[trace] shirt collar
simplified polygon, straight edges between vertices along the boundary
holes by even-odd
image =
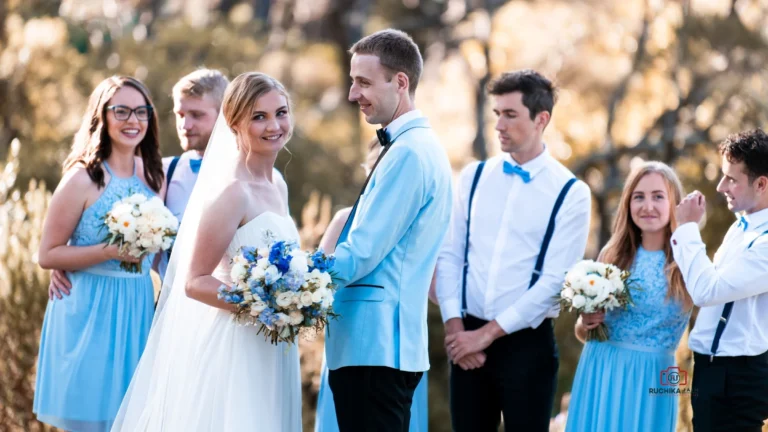
[[[752,231],[762,227],[762,229],[767,229],[763,226],[768,222],[768,209],[764,209],[757,212],[750,214],[744,214],[743,217],[748,223],[747,227],[747,231]],[[739,217],[737,214],[737,218]]]
[[[503,156],[504,160],[509,162],[513,165],[520,166],[530,174],[531,178],[533,178],[549,164],[552,158],[547,149],[546,144],[544,147],[544,151],[533,159],[521,165],[513,159],[509,153],[504,153]]]
[[[414,119],[422,117],[422,114],[420,110],[415,109],[403,114],[392,121],[385,129],[389,135],[391,137],[399,131],[405,124]]]

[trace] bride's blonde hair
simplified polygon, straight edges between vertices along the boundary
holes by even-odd
[[[230,83],[225,92],[222,104],[222,112],[227,124],[239,139],[243,134],[238,134],[236,128],[243,124],[246,118],[249,118],[258,99],[274,90],[284,96],[287,100],[289,113],[292,114],[292,101],[287,91],[281,82],[271,76],[257,72],[246,72],[238,76]],[[288,136],[288,140],[292,136],[294,125],[293,115],[290,115],[291,127]]]

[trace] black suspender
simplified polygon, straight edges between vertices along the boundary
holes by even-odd
[[[462,317],[466,316],[467,305],[466,296],[466,285],[468,270],[468,257],[470,233],[471,216],[471,212],[473,201],[473,197],[480,177],[484,168],[486,161],[481,161],[476,170],[470,191],[467,216],[466,230],[464,254],[463,274],[462,279],[462,310],[461,308]]]
[[[543,268],[544,260],[554,233],[556,217],[570,189],[577,180],[576,178],[570,178],[560,192],[557,198],[552,211],[541,247],[531,278],[528,288],[529,289],[539,280]],[[477,185],[485,164],[485,160],[478,165],[475,173],[469,196],[466,229],[462,283],[462,305],[461,309],[462,317],[466,316],[467,307],[466,292],[467,278],[469,265],[468,259],[471,219],[471,213],[474,195]]]
[[[716,353],[719,346],[719,343],[731,313],[734,304],[733,300],[732,302],[726,303],[717,326],[711,349],[710,361],[712,361]],[[767,234],[768,234],[768,231],[764,231],[749,243],[747,249],[750,249],[757,239]]]

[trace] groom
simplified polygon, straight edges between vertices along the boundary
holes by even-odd
[[[723,177],[716,189],[726,197],[728,208],[740,218],[730,227],[712,262],[708,257],[706,247],[701,238],[698,225],[706,210],[704,195],[697,191],[688,195],[677,207],[678,227],[672,237],[672,251],[694,303],[700,310],[689,339],[689,347],[694,353],[694,369],[692,394],[693,424],[695,432],[721,431],[725,432],[750,431],[759,432],[768,416],[768,164],[768,135],[759,129],[729,136],[720,146]]]
[[[407,431],[413,394],[425,370],[429,368],[427,345],[427,307],[428,291],[439,248],[447,231],[451,210],[450,166],[447,157],[424,116],[414,107],[414,98],[423,63],[418,47],[408,35],[400,31],[389,29],[372,34],[352,46],[350,101],[357,102],[368,123],[383,126],[377,132],[382,150],[340,236],[336,251],[335,279],[340,287],[335,296],[334,310],[342,316],[329,324],[326,348],[330,387],[333,393],[340,431]]]

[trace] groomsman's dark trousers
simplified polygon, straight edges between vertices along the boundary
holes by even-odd
[[[340,432],[408,432],[413,395],[424,372],[408,372],[386,367],[368,366],[350,366],[329,371],[329,383],[333,396],[338,424]]]
[[[502,337],[493,342],[486,350],[486,362],[482,368],[465,371],[457,365],[451,364],[450,388],[450,408],[454,432],[497,432],[500,422],[500,418],[503,413],[505,431],[548,432],[553,403],[558,367],[558,360],[552,321],[547,319],[536,329],[524,329]],[[464,320],[465,330],[476,330],[488,322],[469,315]]]
[[[761,432],[764,420],[768,419],[768,352],[757,356],[715,357],[711,362],[709,355],[694,353],[694,370],[692,394],[693,420],[694,432]]]

